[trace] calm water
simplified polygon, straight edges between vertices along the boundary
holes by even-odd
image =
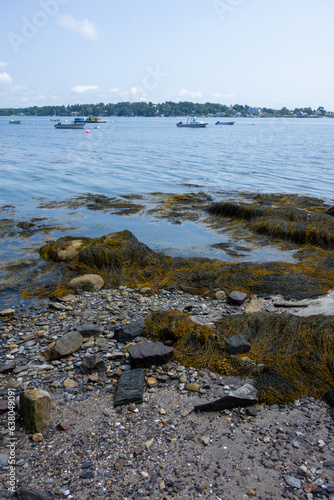
[[[157,221],[148,216],[121,216],[86,209],[44,209],[39,207],[40,202],[59,201],[86,193],[98,193],[110,197],[125,194],[145,194],[153,192],[175,192],[206,191],[215,197],[221,192],[235,193],[244,191],[297,193],[319,197],[330,203],[334,203],[334,168],[333,147],[334,119],[236,119],[234,126],[215,126],[216,119],[208,119],[209,125],[204,129],[176,128],[177,118],[109,118],[97,128],[86,126],[85,130],[57,130],[49,118],[36,118],[22,117],[20,125],[9,125],[9,117],[0,117],[0,220],[28,221],[33,217],[45,217],[49,225],[60,224],[60,228],[21,239],[16,232],[3,238],[0,245],[0,266],[16,259],[31,259],[38,264],[36,251],[44,239],[57,238],[66,234],[85,236],[100,236],[109,232],[129,229],[143,242],[152,248],[176,256],[206,256],[228,260],[264,261],[293,259],[291,251],[282,252],[271,246],[257,247],[247,242],[245,251],[239,252],[245,246],[243,241],[210,229],[202,222],[174,225],[166,221]],[[7,289],[8,277],[0,268],[0,307],[15,303],[15,289],[12,294]],[[239,254],[211,248],[212,243],[228,242]],[[10,275],[9,283],[14,284],[25,279],[24,273],[16,272]]]
[[[81,193],[94,192],[109,196],[127,193],[189,191],[189,184],[210,191],[249,191],[301,193],[334,200],[333,147],[334,119],[237,119],[233,126],[215,126],[216,119],[208,119],[209,125],[204,129],[180,129],[176,127],[177,118],[110,118],[98,128],[89,128],[90,135],[83,130],[56,130],[49,118],[34,118],[22,117],[21,125],[9,125],[9,117],[0,117],[1,144],[0,149],[0,204],[41,197],[60,199]]]

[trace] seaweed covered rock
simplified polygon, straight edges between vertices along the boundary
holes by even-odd
[[[257,369],[251,374],[257,377],[257,386],[260,402],[275,403],[291,401],[302,395],[322,397],[328,389],[334,386],[334,375],[331,368],[334,349],[334,317],[318,315],[307,317],[301,317],[288,314],[281,315],[264,313],[257,313],[249,315],[237,315],[222,318],[216,326],[223,338],[231,337],[237,332],[243,335],[252,346],[247,356],[258,363],[265,365]]]
[[[174,359],[185,366],[193,366],[199,368],[207,368],[225,375],[229,375],[233,373],[239,373],[243,365],[239,358],[229,355],[226,351],[224,342],[217,338],[216,333],[209,327],[200,325],[192,321],[187,314],[176,311],[162,311],[154,313],[145,320],[146,328],[143,335],[152,340],[157,340],[173,347],[174,353]]]

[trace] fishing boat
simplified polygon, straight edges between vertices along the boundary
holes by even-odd
[[[59,122],[54,125],[55,128],[60,129],[83,129],[85,126],[86,122],[74,122],[66,124],[67,123],[61,123]]]
[[[83,123],[81,122],[88,123],[106,123],[106,121],[104,120],[102,120],[98,117],[94,117],[91,115],[87,118],[82,118],[78,117],[74,119],[74,122],[77,123]]]
[[[200,121],[195,117],[191,118],[188,118],[186,122],[185,123],[183,122],[182,121],[177,123],[177,127],[181,127],[198,128],[202,128],[207,126],[207,123],[202,121]]]
[[[222,122],[218,121],[217,120],[216,125],[232,125],[236,122],[232,121],[224,121]]]
[[[9,121],[9,124],[19,124],[22,122],[19,120],[13,120]]]

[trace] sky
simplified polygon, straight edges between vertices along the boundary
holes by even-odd
[[[333,83],[334,79],[334,0],[169,0],[165,2],[154,0],[20,0],[0,0],[1,14],[0,41],[0,108],[93,103],[115,103],[123,101],[161,103],[167,101],[215,102],[228,105],[239,104],[280,109],[284,106],[290,109],[309,106],[313,109],[323,106],[326,110],[334,111]]]

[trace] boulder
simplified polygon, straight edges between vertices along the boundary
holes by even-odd
[[[103,278],[99,275],[95,274],[86,274],[72,279],[68,284],[68,287],[74,289],[82,289],[86,291],[90,291],[92,292],[98,290],[104,286],[104,282]]]
[[[93,336],[96,337],[100,335],[101,333],[101,328],[97,325],[93,323],[87,323],[87,324],[77,327],[78,332],[84,337],[89,337]]]
[[[26,428],[31,433],[38,433],[51,425],[51,399],[50,395],[47,391],[36,389],[31,390],[25,390],[20,393],[20,410],[23,417]]]
[[[56,342],[54,346],[51,351],[49,359],[51,360],[55,360],[70,354],[74,352],[82,346],[83,338],[79,332],[75,331],[70,331],[59,339]]]
[[[235,336],[230,337],[225,341],[226,349],[229,354],[240,354],[248,352],[250,350],[251,346],[244,337],[240,334],[233,335]]]
[[[131,346],[128,350],[130,357],[131,365],[136,368],[139,367],[149,367],[153,365],[162,365],[172,361],[174,352],[172,347],[168,347],[161,342],[154,342],[144,341]]]
[[[114,338],[118,341],[126,344],[133,341],[133,339],[137,337],[142,335],[146,325],[144,319],[140,318],[126,325],[121,325],[123,326],[117,327],[114,331]]]
[[[119,380],[114,399],[114,407],[119,406],[124,404],[133,403],[140,403],[143,401],[144,385],[144,372],[143,368],[135,368],[137,369],[129,370],[123,372]]]
[[[236,390],[231,392],[225,396],[215,401],[200,405],[195,406],[194,409],[195,412],[200,411],[221,411],[226,409],[230,409],[238,407],[247,407],[258,403],[257,390],[250,384],[245,384],[245,385]]]
[[[243,304],[247,297],[247,294],[239,291],[232,291],[227,297],[227,302],[232,305],[236,305],[239,306]]]

